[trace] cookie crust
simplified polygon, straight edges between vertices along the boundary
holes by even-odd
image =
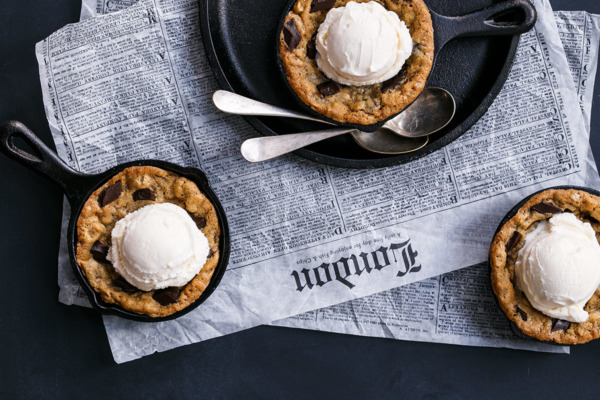
[[[154,317],[165,317],[183,309],[199,298],[206,288],[214,272],[220,257],[219,251],[220,229],[217,214],[213,205],[192,181],[175,173],[151,166],[129,167],[117,174],[99,188],[87,199],[77,220],[77,233],[76,260],[93,289],[108,303],[116,304],[129,311]],[[164,305],[160,304],[154,297],[160,290],[144,292],[127,284],[114,269],[110,263],[97,261],[91,253],[92,246],[98,241],[106,246],[111,246],[111,233],[116,222],[128,214],[148,204],[170,202],[183,208],[193,217],[204,219],[206,225],[200,229],[208,239],[210,248],[209,257],[199,273],[183,287],[172,289],[177,294],[174,302]],[[101,207],[102,193],[106,188],[121,182],[121,191],[117,199]],[[155,194],[155,200],[134,200],[133,194],[140,189],[151,189]]]
[[[338,122],[365,125],[371,125],[384,120],[402,110],[414,101],[424,88],[433,64],[434,52],[434,42],[432,21],[427,7],[422,0],[336,0],[333,8],[344,6],[350,1],[362,2],[375,1],[383,6],[388,10],[396,12],[409,29],[413,42],[413,51],[400,73],[403,77],[401,83],[392,89],[382,93],[382,83],[364,86],[347,86],[338,84],[339,92],[329,96],[323,96],[316,86],[330,80],[318,68],[316,62],[307,55],[307,45],[316,34],[319,26],[325,19],[327,11],[310,12],[312,0],[298,0],[286,17],[284,24],[293,19],[300,34],[300,43],[291,51],[285,43],[283,29],[279,35],[279,45],[280,57],[290,86],[303,102],[317,112]]]
[[[557,328],[552,332],[553,326],[557,321],[533,308],[522,291],[518,287],[516,282],[515,267],[518,252],[524,244],[526,235],[534,229],[539,221],[551,218],[554,214],[550,212],[543,213],[531,209],[542,202],[574,214],[581,221],[590,223],[596,233],[596,238],[600,241],[600,198],[585,191],[572,189],[549,189],[530,198],[507,223],[503,225],[493,239],[490,250],[491,284],[500,306],[505,314],[517,327],[523,333],[539,340],[568,345],[581,344],[600,337],[600,289],[596,291],[584,308],[589,314],[588,321],[581,323],[565,323],[569,328]]]

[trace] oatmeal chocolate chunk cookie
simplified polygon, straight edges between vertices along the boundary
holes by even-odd
[[[77,221],[77,238],[76,260],[93,289],[108,303],[117,304],[127,310],[153,317],[162,317],[170,315],[185,308],[199,298],[207,286],[219,261],[220,228],[216,211],[212,204],[199,189],[195,183],[177,174],[151,166],[129,167],[117,174],[91,195],[84,205]],[[210,248],[209,257],[200,272],[184,286],[144,292],[132,286],[116,272],[106,257],[111,241],[111,233],[116,222],[128,214],[148,204],[168,202],[181,207],[187,211],[208,240]]]
[[[587,322],[577,323],[554,319],[533,308],[523,292],[518,288],[515,267],[518,253],[525,241],[527,234],[533,231],[539,221],[550,219],[555,213],[571,212],[581,221],[590,223],[596,234],[596,238],[600,240],[600,198],[584,191],[571,189],[549,189],[530,198],[507,223],[503,225],[494,238],[490,250],[491,281],[493,290],[504,313],[523,333],[543,341],[553,341],[560,344],[581,344],[600,337],[600,290],[597,290],[584,308],[590,314]]]
[[[413,52],[398,75],[385,82],[364,86],[348,86],[329,83],[329,79],[319,70],[314,58],[314,38],[320,25],[324,21],[329,9],[346,5],[350,0],[325,1],[315,0],[298,0],[286,17],[279,39],[279,51],[289,84],[303,102],[317,112],[338,122],[370,125],[381,121],[401,111],[416,99],[423,89],[433,64],[434,44],[432,21],[427,7],[422,0],[351,0],[359,3],[375,1],[391,11],[396,12],[409,29],[413,42]]]

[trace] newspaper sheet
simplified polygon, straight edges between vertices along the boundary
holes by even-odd
[[[548,346],[529,339],[517,338],[497,305],[489,283],[489,267],[486,262],[430,279],[341,304],[317,310],[274,322],[273,325],[326,331],[367,336],[477,346],[490,346],[543,351],[568,351],[567,347]],[[590,115],[598,56],[598,48],[600,33],[600,16],[581,12],[561,12],[555,13],[559,34],[564,47],[587,126],[585,134],[589,135]]]
[[[228,213],[233,247],[230,265],[218,289],[203,306],[175,321],[146,325],[108,316],[103,318],[115,360],[121,362],[379,292],[429,278],[485,260],[492,233],[505,212],[522,197],[538,189],[557,184],[598,185],[598,176],[586,135],[582,135],[585,126],[549,3],[536,0],[540,19],[534,31],[524,37],[511,77],[496,104],[501,104],[459,140],[430,156],[409,164],[380,170],[359,171],[325,167],[290,156],[251,166],[238,155],[241,141],[257,134],[240,118],[222,115],[213,108],[209,98],[216,86],[201,46],[196,1],[143,0],[124,10],[64,27],[36,46],[47,116],[60,156],[76,169],[92,173],[127,160],[157,158],[190,165],[200,165],[207,172]],[[82,295],[64,262],[60,269],[61,301],[72,305]]]
[[[572,74],[586,125],[586,131],[589,135],[590,130],[592,102],[594,93],[594,86],[598,63],[598,48],[600,25],[600,16],[581,11],[556,11],[555,15],[560,37],[567,57],[569,68]]]

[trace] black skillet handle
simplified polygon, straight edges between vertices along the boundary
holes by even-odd
[[[15,121],[9,121],[0,125],[0,151],[12,159],[50,179],[58,184],[62,187],[70,202],[74,200],[81,200],[81,196],[86,192],[87,186],[85,182],[90,175],[83,174],[71,168],[65,163],[50,149],[30,130],[22,123]],[[23,139],[32,149],[33,153],[20,148],[15,145],[14,140],[17,137]]]
[[[473,36],[510,35],[521,34],[527,32],[535,25],[537,18],[537,14],[534,6],[527,0],[506,0],[498,3],[478,11],[461,16],[453,17],[447,17],[432,13],[435,25],[435,46],[439,49],[454,38]]]

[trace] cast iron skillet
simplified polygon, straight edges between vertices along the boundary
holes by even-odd
[[[30,168],[60,185],[65,193],[71,206],[71,214],[67,234],[69,256],[74,273],[88,296],[93,307],[105,314],[112,314],[129,319],[144,322],[156,322],[174,319],[195,309],[211,294],[219,283],[225,271],[230,254],[229,232],[225,213],[217,197],[211,188],[204,172],[197,168],[183,167],[167,162],[155,160],[135,161],[118,165],[102,173],[93,175],[81,173],[69,167],[32,132],[20,122],[11,121],[0,125],[0,151],[14,160]],[[128,167],[145,165],[161,168],[183,176],[193,181],[212,203],[216,210],[220,225],[221,235],[219,247],[221,257],[213,275],[206,289],[196,301],[182,310],[166,317],[155,318],[126,310],[117,305],[104,302],[99,294],[93,290],[78,265],[75,258],[77,241],[76,222],[85,202],[93,192],[116,174]],[[33,152],[26,151],[16,146],[14,142],[14,138],[21,138],[32,148]]]
[[[425,0],[430,12],[435,11],[434,23],[438,32],[434,32],[436,47],[435,67],[429,76],[428,85],[445,88],[453,94],[457,103],[457,112],[450,125],[430,138],[430,143],[422,149],[412,153],[397,155],[379,155],[363,149],[345,134],[294,152],[307,159],[324,164],[348,168],[373,168],[397,165],[418,159],[447,145],[465,132],[481,118],[500,91],[509,73],[519,40],[519,35],[463,37],[469,34],[480,35],[482,30],[492,29],[495,33],[509,34],[508,30],[515,28],[514,20],[525,30],[535,22],[535,11],[529,2],[519,1],[520,5],[528,10],[514,14],[494,15],[489,8],[477,15],[480,24],[467,25],[465,17],[444,17],[440,15],[459,15],[500,3],[494,0]],[[290,91],[278,68],[275,44],[278,40],[283,6],[280,0],[231,1],[227,0],[200,0],[200,26],[208,60],[220,86],[225,89],[268,103],[299,111],[305,111]],[[325,129],[325,125],[305,121],[268,117],[246,117],[247,121],[264,136]],[[462,37],[447,43],[452,37]]]
[[[493,236],[494,237],[507,222],[514,217],[521,207],[534,196],[546,190],[568,190],[570,189],[584,191],[596,196],[600,196],[600,191],[586,187],[574,186],[556,186],[540,190],[526,197],[512,208],[503,218]],[[522,339],[533,340],[548,344],[560,346],[569,346],[564,344],[560,344],[553,341],[543,341],[527,335],[520,331],[518,327],[507,317],[506,317],[511,329],[516,336]],[[492,293],[498,307],[500,308],[499,302],[492,289]],[[488,267],[491,276],[491,260],[488,259]],[[490,280],[490,288],[491,286],[491,278]]]
[[[456,38],[474,36],[513,35],[519,34],[529,31],[535,24],[537,16],[535,8],[528,0],[507,0],[478,11],[458,17],[449,17],[438,14],[430,10],[434,33],[434,57],[432,71],[435,67],[435,61],[440,51],[447,43]],[[357,129],[369,132],[373,132],[380,128],[388,120],[398,115],[401,111],[376,124],[368,125],[362,125],[347,123],[340,123],[328,118],[317,112],[301,101],[289,84],[280,56],[279,35],[277,35],[276,42],[277,64],[283,80],[292,95],[297,101],[299,106],[304,112],[336,124],[341,127]],[[293,7],[297,0],[290,0],[285,10],[278,26],[278,33],[282,30],[287,15]]]

